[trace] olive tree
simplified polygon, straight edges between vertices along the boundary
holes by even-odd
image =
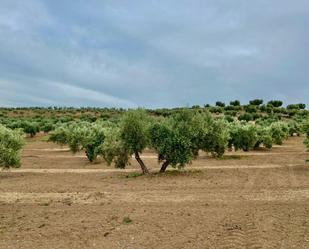
[[[24,140],[23,140],[21,132],[18,130],[12,130],[3,126],[4,125],[0,125],[0,167],[6,168],[15,167],[20,167],[20,152],[24,144]]]
[[[289,135],[289,128],[287,124],[283,122],[279,121],[277,122],[275,122],[270,125],[271,134],[273,139],[273,142],[278,145],[280,145],[284,142],[283,141],[287,139]]]
[[[125,168],[129,163],[130,158],[131,156],[130,151],[126,148],[121,136],[120,128],[115,126],[116,127],[109,127],[105,129],[105,137],[104,142],[101,146],[100,152],[103,157],[107,163],[109,165],[110,165],[114,162],[116,168]]]
[[[27,121],[22,123],[22,127],[21,127],[25,133],[31,135],[29,136],[33,137],[40,131],[39,129],[39,125],[35,122],[31,122]]]
[[[278,100],[272,100],[268,102],[267,105],[270,105],[274,107],[281,107],[283,103],[282,101]]]
[[[123,117],[120,123],[119,131],[120,135],[121,142],[124,147],[126,152],[131,155],[134,154],[135,158],[139,164],[143,173],[144,174],[148,174],[149,170],[141,158],[140,154],[147,146],[149,141],[147,135],[149,123],[149,118],[145,110],[141,109],[136,110],[128,111]]]
[[[225,121],[221,119],[216,120],[210,116],[208,114],[205,119],[206,125],[205,123],[204,127],[207,127],[202,143],[201,149],[212,154],[215,157],[222,157],[228,145],[229,138],[229,134],[228,123]]]
[[[257,137],[257,141],[254,147],[255,149],[260,147],[262,145],[266,148],[271,149],[272,147],[273,141],[272,137],[271,130],[268,126],[256,125]]]
[[[174,115],[169,118],[162,121],[159,121],[151,125],[149,129],[149,134],[151,147],[157,151],[158,155],[158,160],[163,163],[159,172],[165,172],[166,168],[170,165],[173,167],[183,167],[194,159],[198,154],[203,136],[203,125],[199,116],[187,111],[182,112]]]
[[[235,151],[241,149],[245,151],[249,151],[249,150],[253,149],[258,141],[258,137],[257,132],[255,125],[246,123],[245,124],[239,123],[231,123],[230,126],[230,131],[229,146],[230,148],[234,147]]]
[[[58,126],[55,130],[50,133],[49,140],[51,142],[53,142],[62,146],[68,143],[68,139],[69,127],[66,126],[68,125],[60,125],[62,126]]]
[[[248,104],[258,106],[262,104],[263,104],[263,100],[261,99],[255,99],[248,102],[250,103]]]
[[[149,118],[145,110],[139,109],[126,112],[119,123],[120,124],[106,123],[90,123],[86,122],[74,123],[57,129],[51,133],[50,140],[62,144],[68,144],[68,145],[73,153],[82,150],[84,150],[89,161],[94,161],[98,155],[102,155],[108,164],[115,163],[115,167],[124,168],[129,164],[132,153],[140,165],[143,173],[148,175],[149,171],[140,156],[140,153],[148,146],[148,132]]]
[[[233,100],[235,101],[230,101],[230,105],[233,106],[240,106],[240,101],[238,100]]]
[[[101,145],[103,144],[105,136],[104,133],[104,128],[102,124],[83,122],[79,123],[74,123],[67,125],[61,126],[51,133],[49,140],[62,145],[67,144],[72,152],[75,153],[82,150],[84,151],[89,161],[93,162],[101,152]]]

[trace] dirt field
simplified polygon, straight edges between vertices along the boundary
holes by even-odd
[[[8,172],[0,172],[0,248],[162,248],[297,248],[309,248],[309,163],[304,160],[309,157],[302,143],[302,138],[295,137],[290,139],[282,146],[276,146],[271,151],[263,150],[251,152],[229,152],[225,158],[220,160],[214,159],[204,154],[183,172],[170,171],[166,175],[136,176],[131,172],[140,172],[134,160],[126,172],[106,166],[103,162],[89,164],[83,154],[72,155],[67,149],[35,139],[29,140],[23,153],[22,168]],[[143,158],[153,172],[159,170],[155,156],[149,151],[143,154]]]

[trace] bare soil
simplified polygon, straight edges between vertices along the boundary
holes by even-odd
[[[140,169],[135,161],[125,170],[119,170],[107,165],[99,159],[95,164],[89,164],[83,153],[72,155],[67,148],[34,139],[29,139],[22,156],[22,168],[0,172],[0,248],[170,248],[298,248],[309,248],[309,163],[304,160],[309,158],[302,143],[303,137],[292,137],[282,146],[276,146],[271,150],[262,150],[250,152],[228,152],[222,160],[214,159],[204,153],[184,170],[179,171],[171,170],[165,174],[152,174],[148,176],[139,176]],[[147,150],[142,157],[152,172],[159,170],[155,154]]]

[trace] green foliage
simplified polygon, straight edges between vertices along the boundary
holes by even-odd
[[[216,106],[221,107],[225,107],[225,103],[220,101],[217,101],[215,104]]]
[[[120,129],[118,127],[115,127],[111,128],[106,128],[105,131],[105,138],[104,142],[101,146],[101,154],[109,166],[110,164],[114,163],[116,168],[124,168],[129,164],[129,160],[131,156],[131,153],[125,145],[121,137]]]
[[[250,103],[248,104],[258,106],[262,104],[263,104],[263,100],[261,99],[255,99],[248,102]]]
[[[228,144],[230,148],[234,147],[235,151],[241,149],[245,151],[248,151],[253,149],[256,145],[258,141],[258,136],[256,127],[252,124],[248,124],[234,123],[235,124],[230,124],[230,137],[229,142]]]
[[[103,143],[105,138],[104,129],[104,125],[96,123],[80,122],[81,123],[72,123],[68,125],[61,126],[51,133],[50,136],[49,141],[51,141],[62,145],[67,144],[72,152],[75,153],[79,151],[84,150],[87,157],[90,162],[93,162],[101,152],[102,147],[101,146]]]
[[[306,108],[306,105],[302,103],[298,103],[300,104],[291,104],[287,106],[287,109],[291,110],[292,109],[297,109],[295,110],[304,109]]]
[[[26,134],[28,134],[32,137],[34,137],[35,136],[38,131],[39,133],[39,127],[37,123],[33,122],[24,122],[22,126],[23,130]]]
[[[289,120],[287,123],[289,131],[289,135],[292,136],[295,134],[299,136],[300,135],[302,131],[301,130],[301,124],[298,122],[294,120]]]
[[[282,101],[278,100],[272,100],[268,102],[267,105],[270,105],[274,107],[281,107],[283,103]]]
[[[1,125],[0,126],[0,167],[6,168],[15,167],[20,167],[20,152],[24,144],[24,142],[20,131],[18,130],[12,130]]]
[[[212,128],[213,138],[217,137],[220,138],[220,131],[221,125],[224,121],[215,122],[209,113],[198,113],[183,111],[183,112],[173,115],[168,119],[152,124],[149,130],[151,145],[157,152],[159,161],[163,162],[161,172],[165,170],[168,165],[172,165],[174,167],[182,167],[189,163],[197,156],[200,149],[209,150],[211,153],[220,155],[225,152],[222,150],[221,143],[215,143],[219,141],[211,141],[212,142],[206,149],[206,140],[210,141],[212,137],[206,137],[210,132],[209,127],[211,121],[214,126]]]
[[[207,130],[206,134],[204,136],[203,142],[201,148],[202,149],[207,152],[211,153],[214,157],[222,157],[228,145],[229,137],[228,123],[221,119],[217,120],[215,120],[209,116],[206,120],[206,124]]]
[[[133,222],[133,221],[129,216],[125,216],[127,217],[124,217],[122,222],[125,224],[129,224]]]
[[[102,154],[106,161],[110,164],[114,162],[116,167],[124,168],[129,162],[129,159],[133,153],[136,159],[140,165],[142,170],[143,174],[149,174],[148,170],[146,166],[142,160],[139,155],[146,147],[149,143],[148,134],[148,129],[150,121],[148,116],[145,110],[141,109],[138,109],[127,112],[123,117],[119,125],[119,128],[114,128],[114,130],[109,130],[107,133],[106,142],[101,146],[102,150]]]
[[[47,133],[55,129],[55,125],[52,123],[45,123],[42,127],[42,132],[43,130],[46,134]]]
[[[57,127],[54,131],[50,133],[49,141],[52,142],[56,143],[60,145],[64,145],[68,143],[68,139],[69,127],[66,126],[68,125],[64,125]]]
[[[222,107],[217,106],[215,107],[209,107],[209,112],[214,113],[222,113],[223,111]]]
[[[277,122],[275,122],[270,125],[271,134],[273,139],[273,142],[278,145],[280,145],[284,142],[283,141],[287,139],[289,134],[289,129],[286,123],[279,121]]]
[[[266,148],[271,149],[272,147],[273,142],[271,130],[270,128],[266,126],[256,125],[257,137],[257,141],[254,147],[255,148],[257,148],[261,146],[262,145]]]
[[[306,145],[307,150],[309,150],[309,119],[305,121],[304,122],[303,127],[302,127],[304,134],[305,132],[306,137],[304,141],[305,147]]]
[[[240,101],[238,100],[234,100],[236,101],[230,101],[230,105],[233,106],[240,106]]]
[[[257,106],[255,105],[248,105],[244,106],[245,111],[249,113],[256,113],[257,111]]]
[[[230,115],[225,115],[224,117],[227,122],[234,122],[234,117]]]
[[[151,143],[151,147],[157,151],[158,155],[159,162],[166,162],[166,164],[174,167],[178,166],[182,167],[186,164],[191,162],[194,157],[194,151],[192,150],[191,143],[190,135],[187,130],[182,133],[183,130],[179,126],[175,126],[174,122],[170,120],[166,120],[164,121],[155,123],[150,127],[149,131]]]
[[[147,131],[149,123],[149,118],[145,110],[141,109],[136,110],[127,112],[124,116],[120,124],[120,135],[125,147],[132,153],[141,153],[145,149],[148,144]]]
[[[253,120],[253,115],[249,113],[245,113],[241,114],[238,118],[238,120],[243,121],[248,121],[246,122],[251,121]]]

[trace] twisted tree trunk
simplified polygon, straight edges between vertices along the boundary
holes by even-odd
[[[146,166],[140,157],[138,152],[135,152],[135,158],[140,165],[142,170],[143,174],[149,174],[149,172]]]
[[[164,173],[165,172],[167,167],[168,167],[169,163],[170,162],[166,161],[162,164],[160,171],[160,173]]]

